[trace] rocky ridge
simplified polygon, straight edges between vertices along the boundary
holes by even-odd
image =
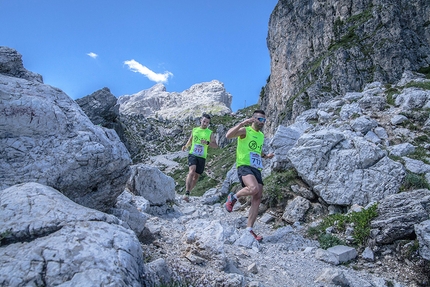
[[[176,92],[167,92],[164,84],[157,84],[148,90],[144,90],[132,95],[126,95],[118,97],[118,103],[120,106],[120,114],[131,116],[141,115],[147,118],[156,118],[162,120],[166,119],[169,120],[173,119],[180,120],[199,118],[205,112],[214,115],[219,115],[231,113],[231,106],[232,96],[225,89],[222,83],[214,79],[213,81],[194,85],[188,89],[180,93]]]

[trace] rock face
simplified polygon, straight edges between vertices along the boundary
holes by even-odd
[[[366,83],[377,81],[384,84],[397,82],[405,70],[417,71],[430,65],[430,26],[428,20],[430,16],[430,2],[423,0],[401,1],[368,0],[314,1],[306,2],[287,0],[280,0],[276,6],[270,17],[267,41],[271,59],[271,76],[265,90],[265,94],[261,99],[261,103],[271,119],[269,131],[272,135],[280,123],[291,124],[291,120],[304,110],[315,107],[320,103],[337,95],[353,91],[361,91]]]
[[[181,120],[200,117],[205,112],[214,115],[222,115],[227,113],[231,113],[231,105],[232,97],[225,89],[222,83],[216,80],[212,80],[214,81],[193,85],[190,89],[186,90],[181,93],[173,92],[166,92],[166,87],[162,84],[158,84],[147,90],[131,95],[126,95],[119,97],[118,102],[120,105],[120,113],[126,115],[142,115],[146,117]]]
[[[130,173],[129,167],[131,160],[128,152],[116,133],[112,130],[93,125],[90,120],[73,100],[60,90],[44,84],[39,81],[28,80],[30,73],[23,71],[22,62],[18,61],[16,54],[7,48],[1,48],[0,65],[5,70],[0,70],[0,135],[0,190],[19,183],[35,181],[55,188],[79,204],[100,210],[106,210],[113,206],[117,197],[123,190]],[[24,75],[25,78],[17,78],[10,75]]]
[[[350,206],[356,204],[364,206],[372,202],[379,201],[402,190],[402,184],[407,188],[405,177],[430,178],[430,169],[428,151],[428,133],[422,129],[429,117],[427,107],[430,102],[429,91],[420,87],[426,87],[430,82],[422,74],[405,72],[401,80],[388,90],[379,82],[368,84],[362,92],[349,93],[319,104],[317,108],[308,110],[302,113],[295,119],[295,123],[287,127],[279,125],[269,145],[276,155],[270,164],[270,168],[275,171],[294,168],[300,177],[321,200],[329,205]],[[400,116],[405,118],[404,122],[392,121]],[[412,130],[405,128],[405,123],[410,123]],[[427,182],[418,188],[427,188]],[[397,92],[392,95],[388,94],[393,90]],[[424,152],[419,155],[415,150]]]
[[[95,125],[100,125],[107,128],[114,129],[117,133],[123,142],[125,142],[124,129],[120,121],[119,116],[119,106],[117,103],[117,98],[111,93],[109,89],[105,87],[89,95],[82,98],[76,100],[79,106],[83,109],[86,114]]]

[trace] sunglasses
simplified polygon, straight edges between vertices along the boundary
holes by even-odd
[[[260,117],[256,118],[259,122],[263,123],[266,122],[266,118],[265,118]]]

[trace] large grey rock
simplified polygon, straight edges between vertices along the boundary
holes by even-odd
[[[111,93],[109,89],[105,87],[89,95],[79,99],[75,100],[84,111],[95,125],[99,125],[105,126],[115,121],[119,116],[119,106],[117,103],[117,98]]]
[[[323,270],[323,271],[318,277],[315,281],[316,282],[322,282],[334,284],[336,286],[351,286],[351,284],[345,276],[344,272],[337,270],[327,268]]]
[[[359,106],[363,109],[379,112],[386,108],[386,100],[385,96],[366,95],[365,97],[361,98],[358,102]],[[379,87],[378,92],[382,92],[382,91],[381,87],[380,89]]]
[[[427,220],[415,225],[415,232],[420,246],[419,250],[420,254],[424,259],[429,260],[430,260],[430,220]]]
[[[147,213],[154,213],[154,207],[167,207],[167,203],[175,201],[175,184],[173,178],[166,175],[157,168],[143,164],[139,164],[131,166],[131,175],[127,183],[127,187],[133,194],[141,196],[148,200],[150,205],[147,209]]]
[[[316,258],[322,261],[329,263],[333,265],[337,265],[341,262],[339,262],[339,258],[333,253],[323,249],[319,248],[318,248],[315,253],[315,258]]]
[[[148,90],[144,90],[132,95],[119,96],[118,102],[120,105],[120,113],[127,115],[142,115],[146,117],[183,120],[190,118],[199,118],[204,112],[215,115],[221,115],[231,113],[231,106],[232,96],[225,89],[223,84],[216,80],[213,81],[194,85],[188,89],[180,93],[176,92],[167,92],[164,84],[157,84]]]
[[[419,160],[413,159],[406,157],[402,157],[402,158],[405,162],[405,168],[410,171],[417,174],[422,174],[429,173],[430,171],[430,166],[429,164],[425,164],[424,162]]]
[[[408,118],[406,116],[402,115],[395,115],[391,120],[391,124],[396,125],[402,124],[404,122],[408,120]]]
[[[403,192],[389,196],[380,202],[377,210],[378,216],[371,221],[371,233],[376,242],[382,244],[389,244],[399,239],[409,238],[414,233],[414,225],[422,222],[428,219],[430,214],[430,191],[425,189],[408,192]]]
[[[0,223],[0,232],[7,235],[0,248],[0,286],[140,286],[146,286],[142,278],[146,273],[141,246],[135,235],[132,231],[121,226],[121,222],[116,217],[76,204],[55,189],[36,183],[27,183],[10,187],[0,192],[0,204],[2,208],[2,219]]]
[[[395,100],[395,104],[401,108],[406,111],[411,110],[423,108],[430,108],[430,90],[424,90],[416,88],[408,88],[403,90],[403,92],[397,96]],[[430,79],[429,81],[426,82],[430,82]]]
[[[409,154],[414,152],[415,151],[415,147],[412,144],[408,143],[403,143],[401,144],[395,145],[388,148],[390,152],[390,154],[396,156],[401,157]]]
[[[346,104],[341,107],[340,114],[341,119],[346,120],[350,119],[352,116],[361,115],[362,115],[362,110],[358,103],[356,102],[354,102],[350,104]],[[353,93],[356,95],[362,95],[359,93]],[[347,97],[348,94],[344,96]]]
[[[120,121],[119,108],[119,104],[117,104],[117,99],[110,91],[107,87],[106,87],[91,94],[76,100],[78,104],[83,110],[85,113],[95,125],[100,125],[107,128],[114,129],[123,142],[125,143],[124,127]]]
[[[278,126],[275,134],[269,143],[269,147],[273,150],[276,156],[271,160],[270,165],[274,170],[284,169],[288,167],[289,163],[287,156],[288,151],[294,146],[299,138],[311,125],[304,121],[302,122],[297,122],[294,124],[286,127],[282,125]]]
[[[355,131],[360,132],[363,134],[365,134],[373,129],[377,127],[377,122],[374,120],[372,120],[364,116],[362,116],[352,121],[351,126]]]
[[[123,190],[129,175],[129,167],[131,160],[127,150],[114,131],[94,125],[75,102],[60,90],[42,83],[0,74],[0,146],[0,190],[16,184],[35,181],[55,188],[76,202],[85,206],[104,211],[114,205],[116,198]]]
[[[341,245],[337,245],[327,249],[327,251],[334,254],[338,259],[340,263],[344,263],[354,259],[357,257],[357,252],[355,248],[347,246]]]
[[[298,196],[288,204],[282,216],[282,218],[286,221],[290,223],[294,223],[298,221],[302,221],[303,220],[306,213],[310,207],[311,206],[310,201],[300,196]]]
[[[343,205],[350,205],[355,204],[366,205],[370,202],[381,199],[398,191],[405,173],[402,165],[388,158],[385,152],[374,144],[367,141],[363,138],[335,129],[321,129],[323,130],[303,134],[292,149],[288,153],[288,157],[302,179],[328,204]]]
[[[139,239],[143,241],[146,234],[145,225],[147,218],[145,211],[149,208],[149,203],[144,197],[134,195],[127,190],[125,190],[117,199],[115,206],[108,211],[127,224],[129,228],[133,230]]]

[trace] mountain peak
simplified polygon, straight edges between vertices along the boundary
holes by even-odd
[[[143,115],[146,117],[160,117],[166,119],[182,119],[200,117],[203,112],[215,115],[219,115],[231,113],[231,107],[232,95],[225,90],[223,83],[217,80],[212,81],[195,84],[188,89],[182,92],[167,92],[165,86],[160,83],[155,85],[149,89],[141,91],[132,95],[126,95],[119,97],[118,102],[120,105],[120,113],[127,115]]]

